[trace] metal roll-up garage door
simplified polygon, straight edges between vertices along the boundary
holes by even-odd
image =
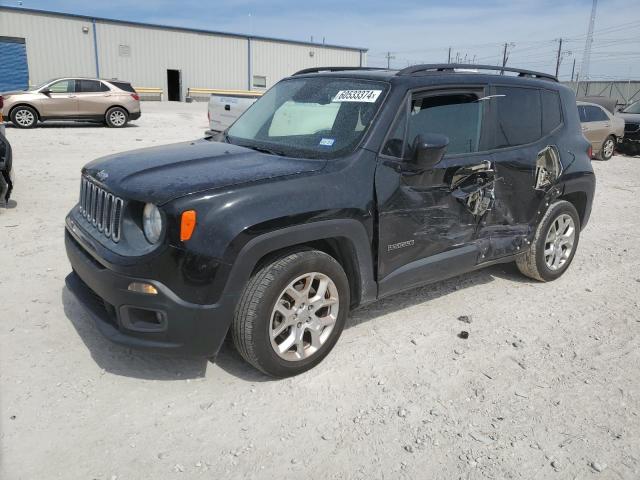
[[[23,90],[28,88],[29,80],[28,67],[25,41],[23,38],[7,37],[0,36],[0,92],[16,90]]]

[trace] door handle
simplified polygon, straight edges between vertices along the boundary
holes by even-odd
[[[76,96],[74,95],[70,95],[66,98],[76,98]]]
[[[605,127],[609,128],[610,126],[611,125],[607,123],[606,125],[605,123]]]
[[[110,94],[105,94],[102,96],[106,97],[110,97],[112,95]]]

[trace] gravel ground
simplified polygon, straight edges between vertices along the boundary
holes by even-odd
[[[582,235],[575,262],[562,278],[546,285],[521,278],[512,265],[497,266],[395,296],[355,312],[335,349],[321,365],[300,377],[274,381],[249,368],[228,345],[214,362],[166,358],[114,346],[101,337],[85,312],[64,287],[64,278],[70,270],[63,248],[64,216],[78,198],[79,170],[88,160],[114,152],[196,138],[206,129],[206,104],[144,103],[142,118],[124,131],[79,124],[54,124],[28,131],[6,128],[14,149],[17,183],[11,208],[0,210],[0,477],[4,479],[75,479],[286,478],[563,479],[640,479],[640,253],[640,159],[616,156],[609,162],[593,162],[599,182],[591,222]],[[456,336],[463,329],[471,334],[465,341]]]

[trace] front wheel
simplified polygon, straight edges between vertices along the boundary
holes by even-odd
[[[578,245],[580,232],[580,222],[578,214],[572,203],[565,201],[558,201],[551,205],[538,225],[535,235],[529,250],[524,254],[516,258],[517,268],[526,276],[544,282],[554,280],[562,275],[568,268],[574,256]]]
[[[231,331],[234,344],[245,360],[266,374],[277,377],[286,377],[296,375],[312,368],[326,357],[337,341],[344,327],[350,304],[350,291],[347,277],[341,265],[332,257],[318,250],[301,250],[287,253],[269,262],[253,274],[242,295],[234,318]]]
[[[128,112],[124,109],[120,107],[112,107],[106,112],[105,119],[107,126],[113,128],[120,128],[124,127],[128,123],[129,117]]]
[[[614,136],[608,136],[605,140],[602,146],[601,151],[601,159],[607,161],[611,159],[614,153],[615,149],[616,142]]]
[[[11,113],[10,117],[12,122],[16,127],[21,128],[32,128],[36,126],[38,119],[38,115],[36,111],[32,107],[26,106],[19,106],[14,109]]]

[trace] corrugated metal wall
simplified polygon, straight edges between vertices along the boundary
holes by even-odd
[[[0,35],[21,38],[25,39],[30,77],[29,81],[31,85],[39,84],[51,78],[66,76],[95,76],[95,67],[93,41],[90,21],[50,15],[37,15],[12,11],[0,10]],[[89,32],[83,33],[83,27],[87,27]]]
[[[114,78],[131,81],[136,87],[158,87],[167,92],[167,69],[181,70],[183,99],[188,88],[250,89],[249,50],[252,58],[252,75],[267,77],[267,87],[299,69],[316,66],[353,66],[366,65],[366,55],[357,49],[353,49],[291,43],[274,40],[252,39],[250,48],[248,37],[223,35],[168,28],[128,24],[98,19],[95,24],[99,69],[101,78]],[[92,20],[45,13],[0,8],[0,35],[25,38],[30,75],[30,84],[34,85],[58,76],[97,76],[94,44],[94,26]]]
[[[12,37],[6,37],[0,36],[0,91],[23,90],[27,88],[29,84],[28,66],[25,45],[23,40]]]
[[[307,45],[290,45],[272,41],[260,40],[252,40],[252,55],[253,75],[267,77],[267,87],[270,87],[282,78],[290,75],[296,71],[306,68],[325,66],[360,66],[360,51],[355,51],[328,47]],[[367,63],[363,59],[363,66]]]
[[[167,69],[181,70],[182,74],[183,98],[188,87],[232,89],[246,88],[248,75],[247,48],[247,39],[239,38],[205,35],[187,32],[131,26],[98,22],[97,27],[98,47],[101,76],[105,78],[116,78],[130,80],[135,86],[167,88]]]

